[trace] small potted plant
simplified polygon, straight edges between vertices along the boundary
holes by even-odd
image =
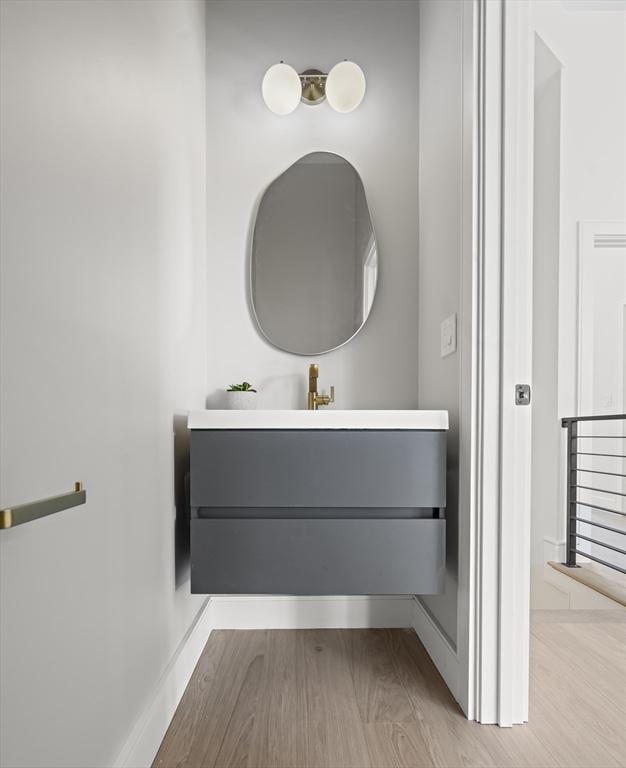
[[[240,384],[232,384],[226,391],[226,407],[230,410],[253,409],[257,408],[257,390],[253,388],[249,382],[244,381]]]

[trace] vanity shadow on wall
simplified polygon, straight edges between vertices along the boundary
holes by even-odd
[[[446,411],[339,411],[330,409],[293,411],[201,411],[190,414],[191,443],[191,588],[193,593],[321,595],[432,594],[442,591],[445,566],[446,444],[448,421]],[[300,159],[268,187],[260,204],[254,231],[250,279],[251,302],[260,331],[271,344],[294,354],[319,355],[344,345],[360,331],[370,314],[377,282],[378,247],[362,181],[351,163],[335,154],[317,152]],[[319,397],[323,404],[333,400]]]

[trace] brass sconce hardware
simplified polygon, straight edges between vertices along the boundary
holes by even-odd
[[[352,61],[345,60],[333,66],[329,72],[325,73],[317,69],[308,69],[300,73],[283,61],[270,67],[265,74],[262,84],[262,93],[266,106],[277,115],[285,115],[294,111],[300,102],[312,106],[317,105],[326,100],[335,111],[342,113],[351,112],[359,106],[365,94],[366,86],[365,77],[360,67]]]
[[[326,97],[325,90],[327,75],[316,69],[309,69],[300,74],[302,93],[301,99],[302,103],[313,106],[318,104],[324,101]]]

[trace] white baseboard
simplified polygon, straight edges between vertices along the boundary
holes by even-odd
[[[193,623],[183,638],[157,685],[152,699],[133,727],[131,733],[114,764],[114,768],[149,768],[152,764],[175,711],[212,630],[211,600],[207,599],[198,613]]]
[[[213,610],[213,627],[217,629],[276,629],[397,627],[412,627],[412,610],[413,598],[409,596],[324,596],[320,597],[268,596],[216,596],[211,599]]]
[[[446,636],[422,602],[416,597],[413,601],[413,627],[420,640],[457,702],[461,703],[460,695],[461,689],[461,668],[457,653]]]
[[[138,720],[114,764],[114,768],[146,768],[151,765],[204,647],[213,629],[330,628],[358,628],[379,627],[398,628],[413,627],[421,641],[455,698],[459,701],[460,679],[460,665],[455,651],[446,637],[419,599],[408,596],[334,596],[312,597],[268,596],[213,596],[205,602],[196,619],[183,639],[158,684],[150,703]]]
[[[548,537],[544,537],[544,564],[550,561],[557,562],[564,562],[566,557],[565,552],[565,540],[556,540]]]

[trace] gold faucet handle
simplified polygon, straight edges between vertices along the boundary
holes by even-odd
[[[330,387],[330,392],[329,403],[334,403],[335,401],[335,389],[334,385]]]

